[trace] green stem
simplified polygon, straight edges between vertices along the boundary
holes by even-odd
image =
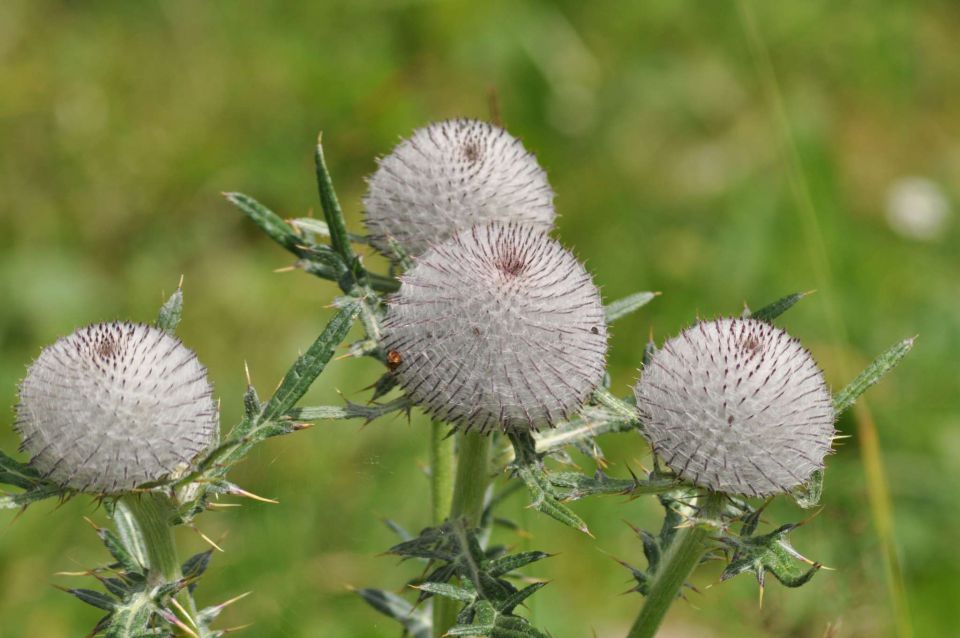
[[[148,585],[154,586],[178,580],[182,575],[174,540],[171,522],[174,512],[173,504],[167,496],[159,493],[150,492],[141,494],[131,494],[123,497],[118,501],[115,509],[114,518],[120,536],[125,545],[149,570]]]
[[[489,480],[489,456],[491,437],[473,432],[465,432],[459,435],[459,450],[457,461],[456,476],[449,511],[449,519],[465,518],[468,526],[475,527],[479,525],[483,513],[484,499]],[[433,597],[433,638],[441,638],[455,623],[459,605],[456,601],[437,596]]]
[[[707,551],[705,541],[711,529],[700,521],[693,525],[678,530],[662,558],[654,575],[643,607],[626,638],[653,638],[670,607],[677,598],[682,587]],[[715,493],[711,493],[700,500],[701,508],[697,518],[708,520],[718,514],[723,501],[723,495]]]
[[[489,481],[488,460],[491,440],[490,436],[473,432],[466,432],[461,435],[453,497],[450,512],[450,518],[465,518],[468,526],[475,527],[479,525],[483,510],[484,498]]]
[[[451,508],[453,493],[453,479],[455,459],[455,438],[449,434],[449,426],[441,422],[433,421],[431,425],[430,458],[432,509],[432,524],[437,525],[442,524]]]

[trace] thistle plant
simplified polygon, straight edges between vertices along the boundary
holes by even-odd
[[[193,353],[173,336],[184,305],[180,289],[165,303],[155,324],[94,324],[58,341],[39,354],[21,385],[16,423],[28,461],[0,453],[0,481],[20,490],[0,496],[0,507],[23,508],[40,499],[90,494],[103,503],[116,529],[96,528],[113,561],[87,572],[106,590],[70,589],[70,594],[107,612],[92,633],[119,638],[172,635],[211,638],[228,631],[213,626],[225,604],[197,605],[198,581],[212,560],[209,551],[180,562],[171,531],[216,508],[220,497],[259,498],[228,480],[229,471],[264,439],[304,430],[310,421],[377,418],[421,408],[432,419],[429,438],[431,519],[417,535],[389,520],[399,540],[388,552],[423,565],[405,595],[373,587],[356,590],[360,597],[415,638],[447,636],[547,637],[518,611],[545,583],[519,573],[549,556],[550,547],[516,553],[497,543],[494,526],[517,527],[498,510],[507,494],[526,488],[532,508],[567,526],[589,533],[589,526],[570,506],[579,499],[605,495],[654,496],[664,512],[658,531],[637,530],[647,567],[623,560],[645,601],[627,636],[652,637],[698,565],[706,559],[724,559],[723,579],[751,572],[762,586],[768,573],[790,588],[808,583],[822,566],[794,549],[789,537],[799,522],[761,530],[761,513],[769,499],[781,494],[807,509],[818,503],[836,418],[907,353],[914,342],[906,339],[882,355],[846,388],[831,396],[818,366],[805,348],[772,323],[804,295],[790,295],[743,317],[698,322],[658,348],[652,341],[635,358],[642,371],[632,396],[616,397],[605,373],[608,325],[653,300],[654,293],[640,292],[604,305],[587,269],[549,233],[554,218],[552,190],[535,158],[504,130],[481,122],[454,119],[418,130],[378,164],[363,201],[368,235],[349,234],[320,143],[316,148],[316,173],[324,219],[283,219],[248,195],[227,192],[226,198],[293,257],[296,269],[338,284],[334,315],[265,402],[248,382],[241,421],[219,438],[218,410],[204,369]],[[357,322],[361,338],[345,345],[349,358],[370,357],[384,366],[365,404],[297,406]],[[608,473],[602,438],[644,436],[653,454],[652,471]],[[391,259],[390,273],[375,273],[365,266],[356,246],[371,246]],[[597,468],[590,474],[571,467],[571,451],[583,453]]]

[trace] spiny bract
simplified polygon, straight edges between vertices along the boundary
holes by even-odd
[[[551,230],[554,220],[553,193],[544,171],[518,140],[502,129],[482,121],[459,119],[439,122],[417,130],[380,161],[378,169],[368,180],[368,191],[364,199],[365,221],[373,245],[385,255],[394,256],[390,238],[409,256],[419,256],[430,246],[474,225],[496,221],[528,224],[544,232]]]
[[[486,432],[496,427],[526,429],[550,425],[579,408],[601,381],[604,373],[607,334],[599,292],[583,267],[561,244],[526,226],[491,224],[466,230],[425,253],[403,277],[401,291],[392,298],[384,326],[384,347],[398,364],[394,371],[408,396],[435,418]]]
[[[16,427],[23,439],[22,449],[31,455],[31,464],[51,480],[70,489],[100,494],[112,494],[129,490],[145,483],[160,480],[189,465],[196,456],[216,442],[218,414],[206,372],[193,353],[176,338],[153,326],[120,322],[89,325],[45,348],[31,366],[21,385]]]
[[[829,452],[834,432],[834,414],[831,397],[819,366],[797,340],[770,324],[755,319],[720,319],[700,322],[669,341],[653,355],[635,389],[638,406],[644,418],[645,433],[655,451],[682,478],[715,491],[760,496],[784,492],[806,481],[823,463],[824,456]]]

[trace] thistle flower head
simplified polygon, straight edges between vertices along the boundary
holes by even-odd
[[[536,429],[553,423],[579,408],[603,378],[607,335],[600,295],[584,268],[562,245],[528,226],[491,224],[465,230],[423,254],[404,276],[401,290],[392,298],[384,326],[384,346],[395,365],[395,373],[410,398],[435,418],[486,432],[494,428]]]
[[[830,394],[822,374],[809,352],[787,333],[767,323],[752,319],[722,319],[700,322],[669,341],[652,357],[635,389],[638,406],[644,418],[645,433],[656,453],[685,480],[716,491],[761,496],[784,492],[806,481],[822,465],[834,435],[834,413]]]
[[[194,458],[217,441],[217,409],[205,370],[194,354],[177,339],[152,326],[120,322],[89,325],[45,348],[31,365],[20,389],[16,428],[23,439],[22,449],[31,455],[31,464],[40,472],[63,487],[99,494],[116,494],[164,478],[190,465]]]
[[[411,257],[421,254],[430,246],[474,225],[495,221],[528,224],[546,233],[552,228],[554,218],[553,193],[543,169],[518,140],[502,129],[482,121],[459,119],[439,122],[417,130],[380,161],[378,169],[368,180],[369,189],[364,199],[365,222],[374,246],[386,255],[392,255],[391,239]]]

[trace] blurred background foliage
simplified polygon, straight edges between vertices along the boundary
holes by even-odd
[[[782,321],[817,355],[834,386],[895,341],[919,332],[918,346],[895,373],[869,394],[891,487],[898,544],[916,635],[941,636],[954,633],[960,572],[958,486],[960,479],[960,262],[956,213],[960,170],[960,4],[954,1],[750,2],[779,85],[816,216],[810,219],[789,185],[780,123],[734,2],[347,2],[63,2],[8,0],[0,6],[0,403],[12,407],[23,368],[45,344],[87,322],[123,318],[147,321],[184,273],[187,306],[180,334],[209,367],[227,425],[238,420],[245,360],[264,394],[324,324],[334,287],[300,273],[273,273],[291,260],[219,197],[222,190],[244,190],[290,218],[317,209],[311,162],[315,134],[323,128],[328,161],[353,230],[359,231],[363,178],[403,135],[431,120],[455,116],[487,117],[490,88],[498,92],[505,124],[539,155],[558,194],[559,237],[587,262],[608,300],[641,289],[663,290],[661,298],[614,327],[610,363],[614,390],[626,395],[648,334],[668,337],[696,317],[739,312],[745,300],[755,307],[792,291],[820,288]],[[415,530],[428,522],[426,421],[418,416],[375,423],[325,425],[264,445],[236,473],[241,486],[281,501],[200,517],[201,530],[224,545],[198,593],[203,604],[253,590],[225,619],[228,624],[255,623],[246,636],[396,636],[399,632],[346,590],[348,585],[399,588],[411,569],[377,554],[393,542],[382,515]],[[798,549],[834,568],[797,592],[772,583],[759,610],[755,584],[743,576],[676,606],[665,636],[886,636],[892,632],[891,613],[857,437],[852,437],[829,460],[823,512],[794,536]],[[535,571],[553,582],[534,598],[528,614],[557,637],[621,636],[642,600],[627,594],[628,576],[607,554],[642,564],[641,546],[622,520],[652,526],[657,509],[647,500],[600,499],[574,505],[597,536],[595,541],[524,509],[522,497],[506,507],[530,536],[504,534],[502,541],[563,554]],[[63,504],[43,503],[22,514],[0,512],[0,637],[82,637],[99,614],[48,586],[79,584],[51,574],[102,564],[107,558],[82,516],[105,519],[88,497]],[[362,399],[377,370],[366,362],[341,361],[324,374],[309,403]],[[607,439],[614,474],[650,461],[637,436]],[[3,449],[16,446],[7,409],[0,428]],[[782,503],[770,519],[798,520],[806,514]],[[201,550],[202,540],[184,529],[184,548]],[[697,584],[715,584],[718,571],[708,569]],[[832,303],[847,334],[828,320]],[[855,422],[846,416],[838,427],[853,435]]]

